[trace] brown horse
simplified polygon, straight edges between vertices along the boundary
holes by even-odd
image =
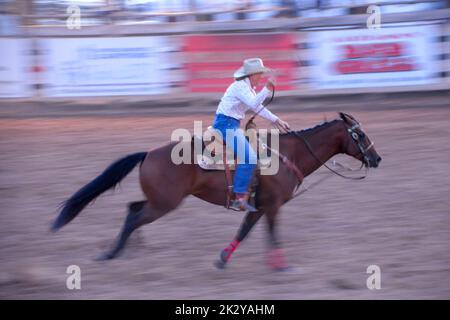
[[[227,186],[225,174],[219,171],[205,171],[196,164],[174,164],[171,159],[171,151],[176,143],[171,143],[152,151],[128,155],[112,164],[99,176],[82,188],[66,201],[59,215],[52,225],[52,230],[56,231],[72,220],[84,207],[101,194],[117,185],[136,165],[140,164],[140,183],[147,200],[129,203],[129,212],[115,246],[101,258],[108,259],[116,257],[133,231],[143,225],[153,222],[176,208],[186,196],[192,195],[211,203],[224,206],[227,199]],[[306,130],[281,134],[279,142],[279,151],[300,169],[304,176],[308,176],[336,154],[344,153],[358,159],[368,167],[377,167],[381,159],[373,147],[373,145],[356,120],[348,114],[340,113],[340,118],[316,126]],[[275,230],[277,213],[282,205],[292,199],[293,192],[299,184],[298,177],[289,167],[281,163],[276,175],[260,175],[255,197],[258,213],[247,213],[235,238],[220,254],[220,260],[216,263],[217,267],[223,268],[233,253],[262,215],[266,215],[268,224],[270,245],[268,262],[273,269],[282,270],[286,268],[277,234]]]

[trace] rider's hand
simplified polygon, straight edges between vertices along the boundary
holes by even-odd
[[[267,81],[266,85],[265,85],[269,90],[274,91],[276,82],[274,78],[269,78]]]
[[[279,118],[275,121],[275,123],[276,125],[285,131],[288,132],[291,130],[289,125],[288,123],[284,121]]]

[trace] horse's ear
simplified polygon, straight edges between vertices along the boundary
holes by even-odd
[[[341,119],[347,123],[351,123],[350,122],[346,114],[342,112],[339,112],[339,115]]]

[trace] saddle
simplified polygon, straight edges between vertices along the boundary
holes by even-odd
[[[211,139],[205,140],[201,137],[197,136],[193,138],[200,140],[202,144],[202,154],[197,156],[198,165],[204,170],[211,170],[226,171],[228,166],[230,171],[236,171],[236,162],[233,151],[227,148],[220,134],[218,134],[216,130],[210,126],[205,133],[205,137],[211,137]],[[262,157],[258,154],[257,170],[261,170],[269,168],[271,164],[271,158],[267,154]],[[250,143],[255,151],[256,151],[263,146],[259,145],[255,136],[253,139],[249,139]]]

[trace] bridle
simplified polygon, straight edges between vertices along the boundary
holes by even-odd
[[[355,129],[359,129],[361,127],[360,123],[356,122],[352,127],[348,128],[347,129],[348,132],[357,145],[359,152],[363,157],[364,161],[368,164],[370,163],[370,160],[367,154],[368,151],[372,148],[373,148],[374,144],[371,140],[370,144],[368,146],[364,147],[363,142],[365,135],[364,133],[360,134],[359,133],[355,131]]]
[[[365,133],[360,134],[354,130],[361,127],[360,123],[353,119],[356,123],[351,127],[346,129],[352,139],[356,144],[358,148],[360,153],[357,155],[361,154],[364,160],[365,161],[361,161],[361,167],[358,169],[361,170],[364,164],[368,164],[371,162],[367,153],[374,145],[373,141],[365,148],[363,144],[363,140],[365,137]],[[346,176],[329,167],[326,163],[319,159],[315,154],[310,144],[303,136],[299,134],[295,131],[289,131],[303,141],[306,146],[308,150],[315,159],[324,166],[330,171],[339,176],[346,179],[353,180],[361,180],[367,177],[368,172],[368,168],[366,166],[366,170],[363,176],[355,177]],[[349,139],[347,146],[350,141]],[[343,166],[339,164],[342,168]]]

